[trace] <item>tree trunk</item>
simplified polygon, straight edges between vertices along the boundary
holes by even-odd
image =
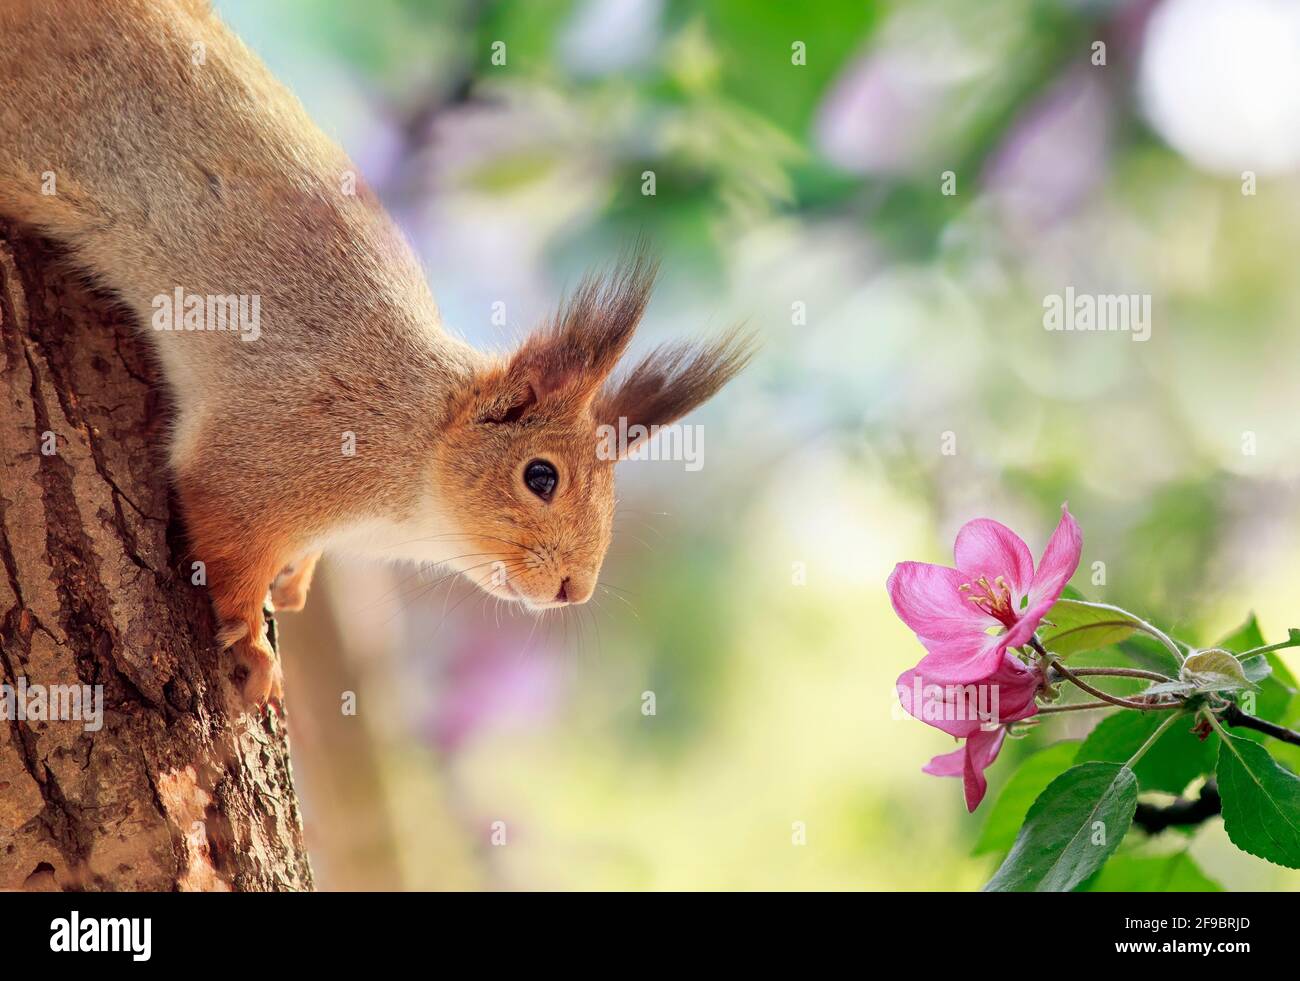
[[[217,652],[206,589],[193,583],[182,535],[169,500],[164,444],[167,424],[155,372],[130,312],[87,290],[53,245],[0,220],[0,561],[0,889],[169,890],[309,889],[312,883],[282,720],[244,709],[232,680],[233,661]],[[94,720],[95,693],[102,693],[102,728]]]

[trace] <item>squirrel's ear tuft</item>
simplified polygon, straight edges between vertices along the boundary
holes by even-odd
[[[668,425],[709,399],[748,364],[755,352],[756,344],[753,334],[739,328],[733,328],[717,341],[706,344],[687,342],[665,345],[652,350],[623,377],[608,384],[597,400],[594,409],[597,423],[618,427],[619,418],[625,419],[628,429],[640,425],[647,434],[650,427]]]
[[[571,390],[589,399],[608,377],[628,345],[646,307],[658,270],[658,262],[639,247],[606,275],[588,275],[562,305],[554,319],[528,337],[511,359],[509,373],[528,378],[541,397],[562,390]]]

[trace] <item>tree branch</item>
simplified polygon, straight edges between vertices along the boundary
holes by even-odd
[[[1230,726],[1253,729],[1290,744],[1300,746],[1300,733],[1268,721],[1247,714],[1240,710],[1236,704],[1229,703],[1222,715],[1223,722]]]
[[[1172,826],[1192,826],[1200,824],[1221,813],[1221,800],[1215,782],[1211,780],[1204,785],[1198,798],[1194,799],[1181,798],[1168,805],[1157,805],[1139,802],[1132,822],[1149,834],[1156,834]]]

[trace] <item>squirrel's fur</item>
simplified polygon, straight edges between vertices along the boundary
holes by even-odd
[[[76,263],[133,308],[147,329],[160,294],[259,296],[261,336],[251,342],[232,332],[148,330],[177,410],[168,453],[194,559],[203,563],[222,634],[249,670],[244,693],[259,702],[278,692],[278,668],[264,638],[263,600],[270,583],[276,608],[300,609],[319,551],[334,546],[376,556],[448,563],[489,591],[538,606],[589,598],[609,541],[614,503],[612,463],[597,458],[596,426],[622,417],[642,425],[667,424],[715,393],[745,363],[747,345],[734,333],[713,346],[679,346],[650,354],[619,381],[609,380],[649,299],[654,264],[635,257],[609,278],[587,280],[556,317],[507,357],[483,354],[445,331],[418,262],[371,190],[356,176],[354,194],[343,193],[353,165],[252,53],[198,0],[0,0],[0,213],[33,225],[69,247]],[[543,501],[525,487],[522,470],[535,457],[552,462],[560,477],[552,500]],[[347,433],[355,434],[355,455],[342,452]]]

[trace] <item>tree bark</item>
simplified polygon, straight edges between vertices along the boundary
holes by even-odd
[[[0,673],[0,846],[0,889],[143,890],[247,890],[310,889],[312,880],[292,778],[284,722],[273,713],[246,710],[233,683],[233,662],[215,649],[213,620],[203,585],[193,585],[181,528],[169,500],[165,454],[166,412],[146,343],[129,312],[88,288],[56,248],[21,228],[0,220]],[[103,695],[102,727],[95,731],[90,702],[79,719],[40,719],[38,686],[89,686]],[[14,719],[23,685],[34,706],[24,721]]]

